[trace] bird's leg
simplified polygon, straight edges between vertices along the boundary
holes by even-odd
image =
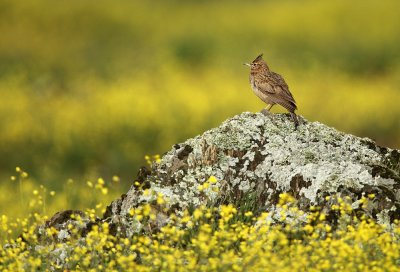
[[[295,130],[297,130],[297,128],[299,125],[299,121],[297,116],[294,112],[290,112],[290,114],[295,126]]]
[[[262,109],[261,112],[262,113],[265,115],[269,115],[271,114],[270,110],[274,104],[269,104],[266,108]]]

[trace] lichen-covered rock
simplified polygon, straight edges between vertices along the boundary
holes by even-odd
[[[80,237],[84,237],[90,230],[92,225],[95,224],[84,212],[77,210],[65,210],[56,213],[48,220],[44,224],[40,226],[36,229],[36,233],[40,241],[44,243],[63,242],[69,240],[73,236]],[[46,231],[51,228],[57,230],[53,234],[49,235],[50,234]],[[94,220],[100,221],[99,217]]]
[[[400,217],[400,151],[377,146],[372,140],[343,133],[317,122],[309,122],[304,119],[296,131],[287,114],[264,115],[260,113],[255,114],[246,112],[229,119],[219,126],[183,143],[174,145],[172,149],[164,155],[159,163],[155,163],[150,171],[142,169],[138,178],[143,188],[134,185],[121,199],[112,202],[104,218],[120,225],[125,225],[125,218],[131,209],[144,202],[152,202],[160,194],[167,198],[169,207],[176,213],[202,205],[217,206],[221,204],[232,203],[242,210],[250,210],[257,214],[263,211],[276,211],[276,204],[281,193],[288,192],[298,200],[299,208],[306,211],[312,206],[320,206],[332,221],[336,219],[335,211],[331,207],[335,198],[326,197],[333,195],[346,198],[355,211],[367,215],[387,224]],[[359,200],[362,196],[369,196],[373,199],[368,206],[362,207]],[[160,211],[160,226],[164,217]],[[144,195],[143,186],[148,190]]]

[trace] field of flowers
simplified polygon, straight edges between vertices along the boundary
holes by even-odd
[[[381,225],[366,217],[358,218],[353,215],[353,210],[346,200],[338,198],[336,209],[339,215],[338,221],[333,225],[328,222],[325,214],[316,207],[311,207],[311,213],[304,219],[304,212],[297,209],[295,200],[289,194],[281,194],[280,199],[280,222],[272,224],[268,212],[257,216],[250,212],[240,212],[232,205],[217,207],[200,207],[190,212],[186,211],[181,215],[171,213],[168,219],[169,223],[157,231],[152,231],[151,226],[157,225],[156,209],[147,203],[131,210],[130,215],[139,228],[131,237],[123,237],[111,232],[108,222],[93,226],[83,240],[74,225],[68,224],[69,233],[49,226],[45,232],[38,232],[38,228],[46,218],[38,212],[22,220],[10,221],[4,214],[0,219],[0,233],[3,246],[0,250],[0,267],[2,271],[32,271],[52,269],[73,271],[77,270],[92,271],[279,271],[398,271],[400,264],[400,225],[397,221],[391,226]],[[162,208],[168,200],[161,195],[157,197],[158,209]],[[359,199],[362,205],[367,205],[374,195]],[[96,215],[94,210],[89,210],[86,214],[93,222]],[[80,216],[73,216],[79,224],[84,224]],[[13,234],[17,228],[21,235],[16,238]]]
[[[44,269],[48,265],[60,266],[49,254],[62,247],[61,243],[45,244],[38,250],[30,248],[28,244],[36,240],[34,229],[57,210],[80,209],[92,216],[101,214],[109,203],[127,190],[134,181],[137,170],[146,163],[145,154],[158,154],[170,149],[172,145],[202,132],[243,111],[259,111],[264,105],[252,93],[248,83],[248,70],[241,63],[250,61],[262,51],[271,68],[284,76],[299,105],[299,114],[312,121],[316,120],[355,135],[373,138],[381,145],[400,148],[400,75],[400,2],[394,0],[374,1],[246,1],[119,1],[73,2],[23,1],[6,1],[0,2],[0,225],[0,270],[8,271]],[[233,270],[330,271],[335,270],[358,271],[393,271],[400,266],[399,227],[390,230],[368,219],[354,219],[337,229],[332,229],[317,208],[310,224],[295,227],[284,221],[280,226],[269,225],[263,215],[239,214],[234,206],[200,208],[181,218],[172,218],[170,224],[154,237],[144,233],[128,239],[108,235],[107,224],[91,231],[83,247],[77,247],[71,259],[65,260],[67,269],[120,270],[134,268],[138,270]],[[141,220],[151,220],[151,213],[143,207]],[[71,239],[69,246],[77,245],[78,240]],[[278,106],[272,111],[283,112]],[[342,220],[348,220],[344,213]]]

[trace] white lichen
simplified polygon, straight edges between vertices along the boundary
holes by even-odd
[[[276,192],[284,192],[296,190],[296,194],[307,199],[311,203],[315,202],[323,195],[336,193],[341,188],[348,188],[352,190],[361,190],[365,186],[372,186],[377,189],[380,185],[392,188],[395,181],[390,178],[382,177],[372,171],[372,166],[382,166],[385,155],[378,152],[372,140],[359,138],[336,130],[317,122],[309,122],[305,121],[295,130],[290,118],[283,114],[267,115],[249,113],[245,112],[224,122],[218,127],[208,131],[179,145],[163,156],[160,163],[153,169],[153,175],[157,177],[149,179],[152,188],[157,192],[161,192],[181,207],[195,206],[214,201],[218,197],[223,198],[234,190],[238,190],[244,193],[253,191],[260,188],[264,188],[267,200]],[[220,194],[210,190],[199,191],[200,186],[212,175],[220,181],[217,186],[222,186]],[[178,156],[185,146],[190,146],[190,152],[182,157]],[[293,182],[299,182],[299,188],[294,188]],[[398,189],[393,191],[394,195],[399,196]],[[130,201],[134,198],[127,197],[125,201]],[[263,182],[265,186],[258,186]]]

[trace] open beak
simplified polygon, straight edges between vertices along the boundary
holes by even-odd
[[[251,65],[248,63],[246,63],[242,64],[250,67]]]

